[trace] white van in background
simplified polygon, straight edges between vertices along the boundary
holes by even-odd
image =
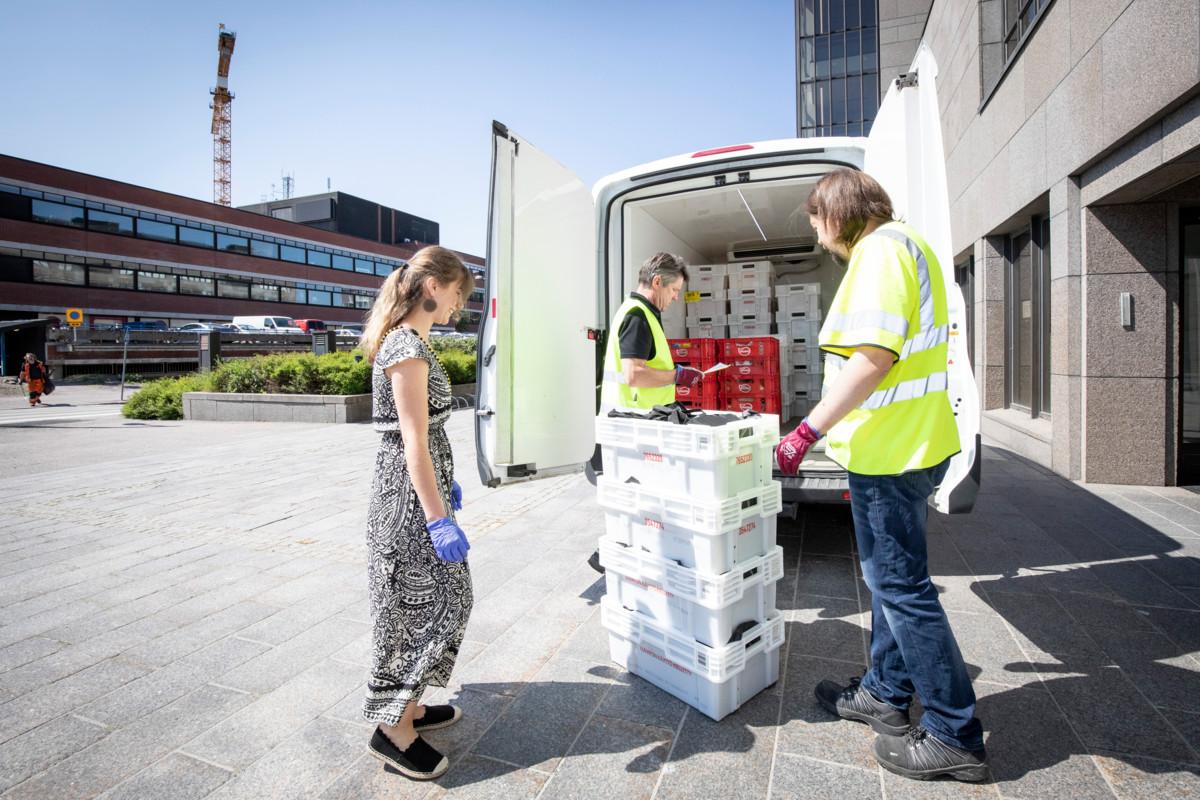
[[[291,318],[283,316],[234,316],[232,324],[249,329],[262,329],[270,333],[305,334],[302,329],[292,323]]]
[[[811,243],[803,260],[788,257],[815,237],[803,208],[813,185],[828,171],[845,166],[867,171],[887,189],[899,217],[912,224],[935,250],[945,278],[951,325],[948,392],[959,424],[961,450],[931,502],[942,512],[970,512],[979,484],[979,401],[966,349],[965,305],[954,277],[944,159],[935,84],[937,68],[931,53],[922,45],[910,72],[891,87],[867,138],[785,139],[702,151],[628,169],[600,180],[591,192],[571,173],[499,123],[494,123],[485,310],[478,339],[476,436],[480,477],[486,486],[580,469],[594,452],[594,426],[607,325],[623,299],[636,287],[639,265],[659,249],[677,253],[693,264],[721,263],[733,258],[774,261],[778,276],[802,270],[802,281],[821,283],[822,306],[827,309],[844,271],[827,253],[814,260]],[[798,476],[774,475],[782,483],[784,504],[845,501],[848,476],[838,464],[822,457],[807,459]],[[781,420],[782,429],[791,430],[800,420]],[[682,337],[682,331],[667,329],[668,337]]]

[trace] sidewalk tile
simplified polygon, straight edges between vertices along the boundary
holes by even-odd
[[[582,732],[569,753],[548,783],[541,797],[545,800],[586,800],[597,797],[630,798],[650,798],[658,779],[658,773],[665,762],[674,730],[646,727],[629,722],[596,715]]]
[[[198,800],[207,796],[232,777],[230,772],[177,753],[173,753],[147,767],[98,797],[98,800],[145,800],[149,798],[170,798],[174,800]]]

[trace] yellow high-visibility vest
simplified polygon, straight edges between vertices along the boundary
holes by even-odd
[[[635,309],[640,309],[649,323],[653,338],[655,350],[654,357],[646,362],[646,366],[670,371],[675,369],[668,341],[659,320],[638,300],[632,297],[626,299],[618,309],[609,332],[601,394],[601,414],[615,408],[650,409],[657,405],[671,404],[675,399],[675,383],[659,387],[631,387],[627,384],[620,355],[619,331],[627,315]]]
[[[878,228],[854,246],[847,271],[835,296],[821,330],[818,344],[827,354],[824,386],[831,387],[844,363],[858,346],[868,345],[891,351],[897,360],[874,392],[827,433],[827,454],[850,472],[869,475],[893,475],[934,466],[961,450],[957,428],[947,391],[949,319],[942,269],[929,245],[908,225],[894,221]]]

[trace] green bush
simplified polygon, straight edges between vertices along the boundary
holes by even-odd
[[[451,384],[468,384],[476,381],[476,356],[474,350],[469,353],[462,352],[457,350],[446,350],[438,354],[439,359],[444,367],[450,380]]]
[[[204,375],[190,375],[176,378],[168,378],[150,381],[127,400],[122,409],[123,416],[132,419],[145,419],[174,420],[183,418],[182,396],[185,392],[202,391],[211,391],[211,377]]]
[[[209,391],[229,393],[269,393],[334,395],[370,393],[371,366],[365,359],[355,360],[356,353],[337,352],[320,356],[309,354],[277,354],[223,362],[209,375],[196,375],[153,381],[147,384],[126,402],[122,412],[126,417],[138,419],[182,419],[182,394],[189,391]]]

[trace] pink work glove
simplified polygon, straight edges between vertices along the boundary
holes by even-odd
[[[822,437],[821,433],[811,426],[807,419],[802,420],[798,427],[782,439],[776,450],[776,458],[781,471],[786,475],[795,475],[808,450]]]
[[[704,374],[699,370],[691,367],[679,365],[675,367],[676,379],[675,383],[689,388],[697,385],[702,381]]]

